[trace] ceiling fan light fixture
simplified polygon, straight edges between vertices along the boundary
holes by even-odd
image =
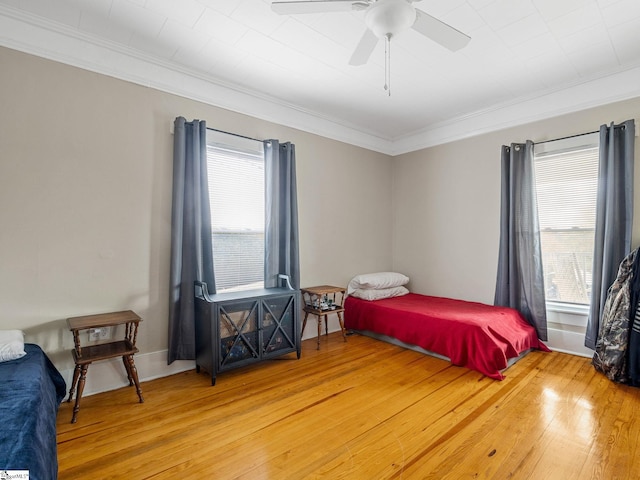
[[[370,57],[380,39],[384,39],[385,45],[385,89],[390,97],[391,38],[406,30],[412,29],[427,38],[452,51],[461,49],[469,42],[470,37],[423,11],[415,8],[412,4],[421,0],[290,0],[284,1],[272,0],[272,10],[279,14],[285,15],[303,13],[337,12],[350,10],[365,11],[364,19],[368,28],[362,36],[349,60],[349,64],[355,66],[364,65]]]
[[[405,30],[408,30],[416,22],[416,11],[414,7],[405,0],[377,0],[367,11],[365,17],[365,22],[368,28],[379,38],[383,38],[389,35],[393,36]]]

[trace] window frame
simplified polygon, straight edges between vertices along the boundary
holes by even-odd
[[[217,293],[237,291],[246,291],[258,288],[264,288],[265,284],[264,273],[265,269],[264,248],[264,242],[266,226],[266,203],[264,199],[266,190],[266,180],[264,146],[263,142],[245,137],[211,129],[207,129],[207,167],[210,190],[209,195],[211,210],[211,229],[215,279]],[[262,229],[252,230],[247,228],[246,232],[261,232],[263,241],[261,263],[258,270],[254,272],[257,276],[259,270],[260,281],[220,288],[217,275],[219,269],[215,269],[216,259],[220,260],[216,255],[216,242],[213,237],[218,232],[225,232],[215,227],[214,217],[216,208],[214,207],[211,186],[215,181],[212,174],[209,157],[209,149],[217,148],[233,155],[234,151],[240,157],[247,159],[251,157],[262,162],[262,170],[263,174],[262,183]],[[237,229],[230,229],[228,233],[242,233]]]
[[[538,155],[543,157],[555,154],[565,153],[571,151],[578,151],[586,149],[595,149],[597,152],[599,148],[599,135],[597,131],[588,133],[546,142],[536,143],[534,147],[534,169],[537,167]],[[577,303],[566,301],[545,299],[547,311],[555,312],[559,314],[566,320],[561,323],[580,326],[584,325],[589,312],[590,304],[590,297],[588,303]],[[536,178],[536,190],[539,185]],[[585,319],[577,318],[574,316],[583,317]],[[597,194],[597,184],[596,186],[596,196]]]

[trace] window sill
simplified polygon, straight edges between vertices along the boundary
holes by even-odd
[[[558,302],[546,302],[546,307],[547,311],[554,312],[570,314],[583,316],[587,316],[589,312],[589,305],[583,305],[573,304]]]
[[[547,320],[550,324],[554,324],[557,326],[562,326],[561,329],[580,329],[584,332],[587,324],[587,320],[589,312],[589,306],[585,305],[579,305],[556,302],[547,302],[546,306],[547,312]]]

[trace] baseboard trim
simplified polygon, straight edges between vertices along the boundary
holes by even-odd
[[[121,358],[92,363],[89,367],[83,395],[87,396],[121,388],[129,385],[125,369]],[[181,360],[175,361],[170,365],[167,364],[168,350],[157,352],[138,354],[134,357],[139,379],[142,382],[171,375],[190,370],[195,369],[195,361],[185,361]],[[67,383],[67,388],[70,388],[74,369],[68,369],[60,372]],[[144,386],[142,390],[144,395]]]
[[[128,381],[121,358],[92,363],[89,368],[83,396],[87,396],[128,386]],[[168,350],[164,350],[156,352],[139,354],[135,355],[135,361],[140,381],[143,382],[195,369],[195,361],[186,361],[182,360],[174,361],[171,365],[167,364]],[[567,331],[549,327],[548,332],[549,340],[545,343],[551,350],[589,358],[593,356],[593,351],[584,346],[584,333]],[[70,388],[73,372],[73,368],[60,371],[67,384],[67,388]],[[317,337],[317,330],[314,324],[304,336],[303,340]],[[329,323],[329,333],[341,330],[337,321]]]
[[[91,364],[88,370],[83,396],[88,396],[121,388],[129,385],[123,363],[120,357]],[[195,361],[185,361],[181,360],[175,361],[170,365],[167,364],[168,350],[157,351],[157,352],[137,354],[134,357],[139,380],[143,382],[195,369]],[[73,373],[73,368],[59,371],[67,383],[67,389],[70,389]],[[313,322],[308,322],[313,328],[307,327],[308,333],[301,339],[315,338],[318,332]],[[329,332],[339,331],[340,327],[336,319],[335,323],[329,320]]]

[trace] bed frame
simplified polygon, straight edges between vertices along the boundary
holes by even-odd
[[[349,334],[359,334],[365,336],[397,346],[423,354],[435,357],[444,361],[451,362],[450,358],[432,351],[427,350],[417,345],[407,343],[392,337],[370,331],[356,330],[350,330]],[[528,349],[520,353],[517,357],[508,358],[507,362],[507,366],[501,373],[529,353],[533,349]]]

